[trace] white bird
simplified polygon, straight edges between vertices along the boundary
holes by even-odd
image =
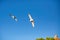
[[[30,14],[28,14],[29,19],[32,24],[33,28],[34,26],[34,21]]]
[[[17,16],[15,16],[11,14],[10,13],[10,17],[16,21],[17,21],[19,20],[15,17]]]

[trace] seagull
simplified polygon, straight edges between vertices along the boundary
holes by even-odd
[[[11,14],[10,13],[10,17],[13,19],[17,22],[19,20],[15,17],[17,16],[15,16]]]
[[[30,16],[32,15],[28,14],[29,19],[32,24],[32,25],[34,29],[34,19]]]

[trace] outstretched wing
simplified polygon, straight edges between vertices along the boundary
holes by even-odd
[[[15,20],[16,21],[18,21],[17,17]]]
[[[34,22],[35,21],[31,22],[33,27],[34,27]]]
[[[11,16],[12,19],[15,19],[15,16]]]
[[[32,19],[31,15],[29,13],[28,15],[29,19]]]

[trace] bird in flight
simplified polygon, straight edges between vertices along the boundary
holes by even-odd
[[[28,14],[29,19],[32,25],[33,28],[34,26],[34,19],[30,16],[32,15]]]
[[[16,18],[17,17],[11,14],[9,16],[17,22],[19,20]]]

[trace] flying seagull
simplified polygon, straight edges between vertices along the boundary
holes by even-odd
[[[30,14],[28,14],[29,19],[32,24],[33,28],[34,26],[34,21]]]
[[[17,21],[19,20],[15,17],[17,16],[15,16],[11,14],[10,13],[10,17],[16,21]]]

